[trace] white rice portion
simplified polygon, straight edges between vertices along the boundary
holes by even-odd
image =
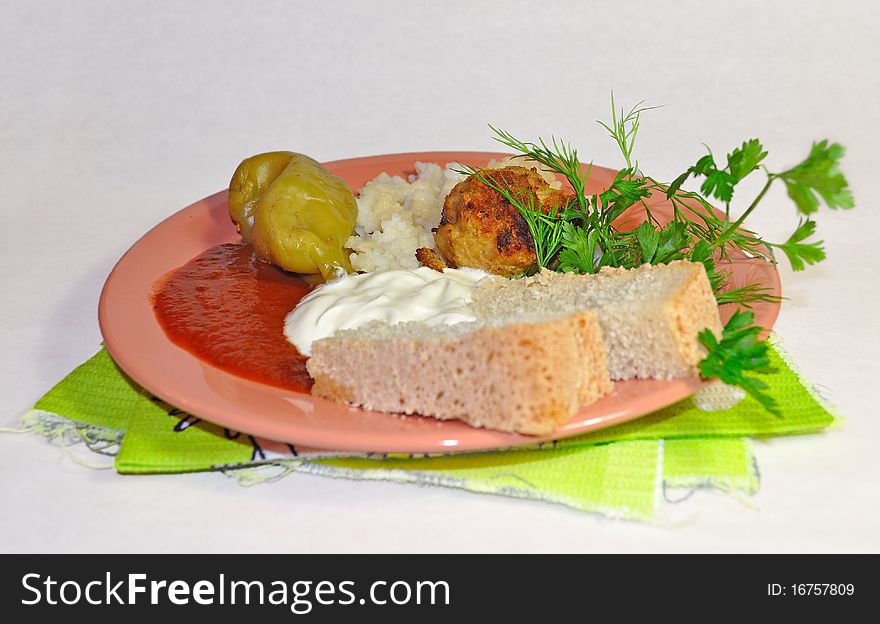
[[[348,239],[345,246],[351,251],[350,258],[353,268],[357,271],[363,272],[418,268],[419,264],[414,252],[420,247],[435,248],[433,229],[438,226],[445,199],[454,186],[467,177],[453,170],[462,167],[457,163],[449,163],[442,169],[439,164],[416,162],[416,174],[407,179],[383,173],[366,183],[357,199],[358,213],[354,235]],[[530,167],[537,164],[519,159],[506,158],[499,161],[492,160],[488,166],[494,168],[516,165]],[[556,189],[562,184],[551,174],[537,169]]]

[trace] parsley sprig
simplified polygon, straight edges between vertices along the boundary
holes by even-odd
[[[522,193],[490,178],[477,168],[465,168],[461,172],[476,176],[504,196],[524,216],[534,240],[537,260],[530,272],[545,268],[562,272],[595,273],[605,266],[631,268],[646,264],[662,264],[681,259],[703,263],[719,305],[734,304],[747,308],[756,301],[779,301],[756,283],[729,289],[729,274],[716,265],[717,260],[729,258],[735,252],[776,262],[774,250],[783,252],[795,272],[825,259],[823,241],[814,239],[817,224],[810,218],[822,202],[831,209],[851,209],[855,203],[847,182],[839,167],[845,151],[841,145],[824,140],[814,143],[806,159],[788,170],[773,172],[765,165],[769,154],[759,139],[751,138],[729,152],[721,165],[710,150],[671,182],[663,182],[642,173],[635,157],[635,145],[643,112],[656,108],[637,104],[628,110],[616,107],[613,94],[611,122],[598,122],[617,144],[626,163],[606,190],[590,195],[586,190],[592,166],[582,167],[575,147],[560,139],[524,141],[490,125],[495,140],[515,151],[517,157],[536,161],[545,170],[565,177],[574,194],[571,203],[545,212],[531,193]],[[761,381],[744,373],[767,369],[766,345],[757,339],[762,328],[754,326],[754,314],[738,309],[724,328],[720,341],[707,329],[698,337],[709,353],[699,366],[702,374],[741,387],[769,410],[778,413],[778,408]],[[781,181],[801,217],[792,235],[784,242],[766,241],[744,225],[776,181]],[[738,217],[733,218],[733,200],[740,182],[759,171],[765,174],[765,184]],[[672,208],[672,220],[663,226],[652,214],[647,200],[655,194],[665,196]],[[634,215],[641,210],[645,220],[635,229],[622,229],[617,226],[623,215]],[[700,192],[684,190],[683,186],[690,178],[701,179]],[[713,199],[724,204],[723,215],[710,204]]]
[[[707,350],[707,355],[699,364],[701,375],[706,378],[719,378],[722,382],[741,388],[770,412],[776,415],[780,414],[779,406],[773,397],[766,393],[767,384],[758,378],[745,373],[750,372],[771,372],[766,341],[759,341],[758,336],[762,329],[754,324],[754,314],[749,311],[737,310],[724,327],[720,341],[708,328],[698,334],[699,340]]]

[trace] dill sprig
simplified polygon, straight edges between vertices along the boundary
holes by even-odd
[[[495,140],[516,151],[515,158],[524,158],[533,160],[541,164],[546,171],[564,176],[574,191],[576,200],[582,210],[586,212],[588,208],[586,201],[585,188],[592,167],[592,163],[584,169],[579,159],[577,151],[571,144],[552,137],[549,146],[543,139],[539,138],[537,143],[520,141],[507,132],[496,128],[489,124],[489,128],[493,131]]]
[[[612,119],[610,125],[600,120],[596,122],[607,130],[611,138],[615,140],[625,159],[628,169],[638,170],[638,161],[633,165],[632,158],[636,138],[640,125],[640,116],[642,112],[659,108],[661,106],[643,107],[644,100],[633,106],[627,113],[622,107],[618,116],[613,90],[611,96],[611,107]]]

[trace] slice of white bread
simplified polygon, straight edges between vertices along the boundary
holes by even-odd
[[[391,325],[379,321],[315,341],[307,367],[314,380],[313,394],[374,410],[461,420],[473,426],[529,434],[549,434],[573,416],[581,405],[594,402],[613,388],[606,369],[604,347],[595,312],[587,310],[565,314],[528,314],[501,322],[476,322],[436,327],[414,322]]]
[[[647,265],[634,269],[606,268],[594,275],[578,275],[545,271],[531,277],[511,280],[500,278],[481,281],[474,290],[472,306],[478,318],[506,319],[534,313],[539,310],[545,313],[563,313],[589,309],[596,309],[607,349],[607,366],[612,379],[650,378],[665,379],[698,374],[698,363],[706,354],[696,335],[707,327],[719,337],[722,327],[716,301],[703,265],[682,260],[655,266]]]

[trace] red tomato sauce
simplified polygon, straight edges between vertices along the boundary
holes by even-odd
[[[312,383],[305,366],[306,359],[283,335],[284,318],[312,288],[302,278],[255,259],[251,245],[241,244],[222,244],[210,249],[163,277],[153,296],[154,311],[164,331],[171,341],[203,360],[238,376],[282,388],[305,392],[310,390]]]

